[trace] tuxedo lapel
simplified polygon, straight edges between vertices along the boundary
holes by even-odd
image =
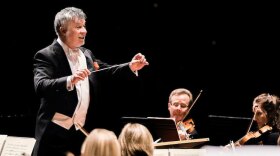
[[[53,48],[54,48],[53,50],[56,56],[57,61],[59,64],[60,69],[59,69],[62,76],[68,76],[72,75],[71,69],[67,58],[65,53],[63,49],[60,44],[56,41],[53,44]]]

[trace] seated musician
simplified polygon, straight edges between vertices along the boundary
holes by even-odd
[[[271,95],[267,93],[265,93],[258,95],[254,100],[252,109],[255,115],[254,116],[254,121],[256,122],[257,126],[257,131],[265,126],[267,126],[271,127],[271,130],[265,131],[267,132],[261,134],[260,137],[254,138],[249,140],[247,144],[254,144],[273,145],[277,145],[277,141],[279,137],[279,131],[277,128],[277,105],[279,105],[280,101],[279,97],[275,95]]]
[[[252,127],[252,131],[249,132],[243,137],[237,141],[235,143],[236,146],[243,145],[280,145],[276,142],[280,139],[279,133],[279,129],[277,129],[277,122],[279,115],[277,115],[277,106],[279,106],[280,102],[280,100],[278,96],[267,94],[269,93],[263,93],[254,98],[253,103],[252,110],[254,114],[253,120],[255,124],[255,127]]]
[[[193,104],[193,98],[192,93],[188,90],[184,88],[179,88],[177,89],[176,89],[171,92],[169,97],[168,108],[170,114],[170,118],[174,119],[175,123],[176,123],[179,135],[181,140],[195,139],[199,137],[197,132],[195,128],[195,125],[192,119],[190,117],[188,120],[184,120],[185,118],[188,114],[192,104]]]

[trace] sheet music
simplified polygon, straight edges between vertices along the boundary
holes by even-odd
[[[36,141],[34,138],[23,137],[19,137],[7,136],[6,140],[4,144],[3,149],[1,153],[1,156],[18,156],[27,155],[31,155],[32,151]]]
[[[0,137],[0,155],[3,148],[5,141],[7,137],[7,135],[5,135],[1,134]]]

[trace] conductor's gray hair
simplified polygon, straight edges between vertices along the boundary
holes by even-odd
[[[55,17],[54,24],[55,31],[58,36],[60,35],[60,27],[62,27],[66,26],[67,22],[72,20],[79,19],[85,19],[87,18],[85,13],[81,9],[74,7],[68,7],[66,8],[65,8],[58,12]]]

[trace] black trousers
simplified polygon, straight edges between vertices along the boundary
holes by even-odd
[[[65,156],[67,152],[71,152],[76,156],[80,156],[80,152],[82,144],[86,136],[79,130],[76,130],[74,125],[68,130],[52,122],[48,125],[48,126],[40,142],[36,142],[37,145],[35,145],[37,149],[33,151],[33,156]]]

